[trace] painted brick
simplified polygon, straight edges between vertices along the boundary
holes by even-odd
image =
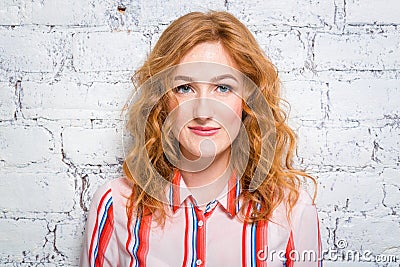
[[[398,89],[399,81],[392,79],[388,80],[384,79],[355,79],[357,80],[343,81],[333,81],[329,84],[330,112],[329,117],[333,119],[339,119],[343,120],[347,119],[358,120],[374,120],[381,119],[386,115],[400,114],[400,92]]]
[[[283,99],[287,100],[291,108],[290,109],[289,117],[294,118],[300,118],[304,120],[321,120],[323,116],[323,111],[321,107],[322,103],[322,95],[325,90],[326,92],[326,85],[310,81],[287,81],[283,82],[282,95]]]
[[[293,31],[289,32],[279,33],[257,32],[255,36],[260,45],[267,55],[276,66],[279,71],[289,71],[293,69],[298,69],[303,68],[307,59],[307,50],[302,40],[301,41],[300,33]]]
[[[327,142],[327,146],[324,152],[324,161],[326,165],[332,165],[362,167],[373,164],[372,158],[373,144],[373,138],[366,127],[357,127],[355,128],[334,128],[328,129],[326,138]]]
[[[0,82],[0,120],[9,120],[13,118],[16,110],[16,106],[14,101],[15,99],[15,88],[14,88],[8,83],[6,83]]]
[[[382,201],[384,205],[388,206],[388,207],[400,209],[400,201],[398,197],[400,193],[400,189],[398,185],[392,185],[388,184],[390,185],[385,185],[384,189],[385,195],[385,196]]]
[[[48,232],[47,223],[43,220],[30,220],[21,218],[20,220],[4,219],[0,219],[0,228],[2,232],[0,236],[0,259],[9,257],[16,262],[21,262],[24,257],[23,253],[33,254],[40,253],[45,242],[45,237]]]
[[[400,170],[396,169],[389,168],[385,168],[382,173],[381,175],[385,184],[398,185],[398,179],[400,176]]]
[[[30,1],[18,0],[0,0],[0,25],[58,25],[64,26],[89,25],[104,25],[107,23],[108,15],[113,10],[117,11],[118,6],[115,2],[108,0],[101,1],[81,0],[60,1],[42,0],[34,0]]]
[[[42,163],[48,161],[53,155],[52,150],[54,150],[54,145],[51,133],[42,127],[16,126],[9,127],[3,126],[0,129],[0,158],[8,164],[19,166],[30,164]]]
[[[337,235],[338,239],[343,239],[347,241],[348,245],[347,249],[351,249],[359,251],[371,250],[374,254],[393,254],[398,255],[399,252],[398,247],[393,248],[391,244],[400,238],[400,227],[398,227],[398,222],[395,216],[388,216],[385,218],[353,217],[340,219],[338,225],[339,229]]]
[[[373,158],[382,165],[394,166],[398,166],[400,162],[400,127],[391,127],[390,125],[382,128],[372,128],[371,133],[374,137],[374,151]]]
[[[118,158],[122,156],[121,148],[122,144],[122,135],[115,129],[92,129],[68,128],[63,131],[63,148],[66,157],[76,164],[91,164],[95,165],[100,164],[114,164],[118,163]]]
[[[109,1],[74,0],[65,1],[35,0],[29,5],[29,15],[26,19],[26,22],[34,24],[55,25],[101,25],[105,24],[105,11],[108,7],[103,5],[108,3]]]
[[[20,30],[18,30],[7,32],[3,30],[0,33],[0,62],[2,62],[2,67],[10,70],[32,72],[52,72],[58,69],[63,63],[68,52],[69,38],[63,34],[57,33],[32,32]]]
[[[363,23],[372,24],[399,24],[400,22],[399,11],[400,13],[400,8],[399,4],[397,0],[386,0],[382,1],[364,0],[352,0],[350,1],[346,1],[346,22],[349,24],[365,24]]]
[[[77,71],[110,71],[133,70],[143,61],[149,47],[146,39],[140,32],[132,32],[128,33],[124,32],[115,32],[111,33],[103,32],[93,32],[91,33],[78,33],[74,35],[73,56],[74,59],[73,64]]]
[[[380,207],[382,207],[382,200],[384,196],[382,188],[383,188],[382,178],[375,174],[377,173],[364,171],[362,172],[356,172],[352,173],[344,172],[323,173],[317,174],[319,183],[318,192],[319,205],[329,211],[333,211],[336,209],[344,210],[348,212],[354,212],[358,213],[371,211]],[[357,190],[354,190],[354,187],[348,185],[353,185],[357,187]]]
[[[6,173],[2,172],[0,175],[0,190],[2,193],[0,196],[0,210],[6,210],[9,212],[68,212],[72,210],[74,205],[74,195],[75,195],[73,179],[65,173]]]
[[[78,241],[83,241],[83,233],[85,226],[83,223],[73,222],[67,221],[66,223],[58,224],[56,230],[56,240],[55,244],[58,249],[65,255],[73,262],[78,262],[79,260],[80,252],[82,243]]]
[[[22,1],[14,0],[0,0],[0,24],[3,25],[16,25],[20,24],[21,20],[21,16],[20,9],[19,7]]]
[[[82,84],[63,81],[50,84],[46,83],[28,82],[23,82],[22,85],[23,88],[22,109],[24,115],[29,118],[42,117],[54,119],[76,119],[99,118],[118,118],[124,105],[128,98],[130,91],[134,89],[132,83],[109,83],[93,82],[89,84]]]
[[[357,34],[345,35],[323,34],[317,34],[314,47],[315,62],[317,70],[387,70],[400,68],[400,36],[395,33],[386,33],[382,34]]]
[[[331,25],[334,21],[335,4],[333,0],[325,1],[302,1],[298,0],[284,1],[275,0],[269,1],[261,1],[263,0],[251,1],[240,0],[236,1],[228,2],[228,11],[231,12],[248,25],[250,24],[263,25],[267,24],[278,25],[307,26],[316,26],[321,27],[327,24]]]
[[[214,0],[216,1],[208,0],[199,2],[195,1],[185,1],[185,2],[174,0],[168,0],[164,1],[160,0],[153,1],[141,1],[139,7],[141,11],[139,17],[139,23],[145,25],[149,25],[168,24],[179,17],[187,13],[192,11],[196,11],[205,12],[209,10],[221,10],[225,9],[225,1],[221,0]]]
[[[300,127],[297,131],[298,138],[298,142],[297,155],[302,163],[307,164],[319,164],[326,165],[330,162],[326,162],[324,156],[326,152],[326,129],[320,129],[313,127]]]

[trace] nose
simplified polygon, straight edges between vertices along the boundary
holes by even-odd
[[[213,104],[213,100],[207,95],[207,90],[206,86],[200,90],[199,91],[199,95],[194,99],[193,108],[193,117],[194,119],[205,120],[213,118],[214,114]]]

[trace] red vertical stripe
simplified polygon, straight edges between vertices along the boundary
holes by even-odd
[[[105,224],[101,233],[100,239],[98,242],[98,251],[97,256],[95,260],[96,266],[100,267],[103,266],[104,260],[104,255],[107,249],[108,244],[110,240],[112,234],[114,222],[113,213],[113,205],[111,205],[108,210],[107,213],[107,218]]]
[[[257,223],[256,234],[256,266],[259,267],[263,267],[267,266],[267,264],[266,260],[260,260],[259,256],[259,252],[262,251],[265,253],[268,253],[267,244],[268,244],[267,240],[268,230],[268,222],[266,221],[260,221]],[[263,255],[266,256],[268,255]]]
[[[235,215],[236,211],[235,203],[236,197],[236,185],[237,187],[236,175],[234,171],[233,171],[232,175],[228,182],[227,208],[228,212],[233,216]]]
[[[295,248],[294,245],[293,234],[291,231],[289,238],[286,249],[286,267],[293,267],[294,265],[294,263],[291,258],[291,250],[292,252]],[[292,254],[293,256],[296,254]]]
[[[188,208],[185,208],[185,227],[184,244],[184,257],[182,267],[185,267],[187,265],[188,249],[188,233],[189,223],[188,212]]]
[[[130,260],[129,267],[132,267],[133,263],[133,256],[131,252],[130,251],[129,245],[130,245],[132,238],[132,232],[131,225],[133,213],[132,215],[132,209],[129,209],[130,214],[128,214],[127,228],[128,236],[126,244],[126,252],[127,250],[129,257],[130,255]]]
[[[202,260],[202,262],[201,266],[205,265],[206,254],[205,239],[205,231],[206,223],[204,215],[202,210],[196,207],[195,206],[195,211],[197,219],[198,222],[203,220],[203,224],[202,226],[194,225],[194,227],[197,227],[197,258]]]
[[[143,217],[142,215],[141,223],[138,235],[139,237],[140,242],[139,247],[137,253],[137,257],[139,262],[139,266],[141,266],[145,267],[146,265],[146,260],[149,248],[149,235],[151,226],[152,216],[143,211]]]
[[[106,191],[106,192],[102,197],[98,206],[97,211],[97,216],[96,220],[95,227],[93,230],[91,240],[89,251],[89,261],[91,261],[91,257],[93,250],[94,240],[97,234],[99,223],[98,221],[99,219],[101,208],[103,207],[104,201],[106,197],[111,191],[111,189],[110,189]]]
[[[172,180],[173,200],[173,211],[176,212],[176,211],[180,205],[180,187],[179,189],[180,183],[180,172],[176,169],[174,169],[174,175]]]
[[[247,225],[249,225],[245,222],[243,223],[242,238],[242,267],[246,267],[246,235]],[[250,217],[251,205],[251,200],[248,205],[248,208],[246,214],[246,219]]]

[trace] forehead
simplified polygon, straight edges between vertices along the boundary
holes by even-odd
[[[226,49],[222,45],[221,43],[217,42],[205,42],[196,45],[185,54],[179,63],[205,62],[209,62],[214,63],[225,65],[235,68],[237,67],[234,61]]]
[[[234,88],[240,87],[243,82],[245,78],[243,74],[235,69],[231,67],[224,65],[216,63],[206,62],[190,62],[186,63],[182,63],[175,66],[169,77],[173,85],[176,86],[180,84],[189,83],[203,82],[210,83],[218,83],[222,81],[226,82],[230,82],[230,85],[236,87]]]

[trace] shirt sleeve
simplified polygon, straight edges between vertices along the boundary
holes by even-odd
[[[88,214],[85,231],[79,266],[82,267],[89,267],[94,266],[98,267],[107,266],[118,266],[118,249],[115,243],[114,218],[113,201],[111,189],[108,184],[106,184],[97,189],[92,200]]]
[[[286,249],[286,267],[318,267],[322,266],[321,244],[319,224],[318,216],[316,206],[312,203],[311,199],[307,193],[303,193],[310,200],[305,202],[301,201],[296,205],[297,207],[293,211],[291,232]]]

